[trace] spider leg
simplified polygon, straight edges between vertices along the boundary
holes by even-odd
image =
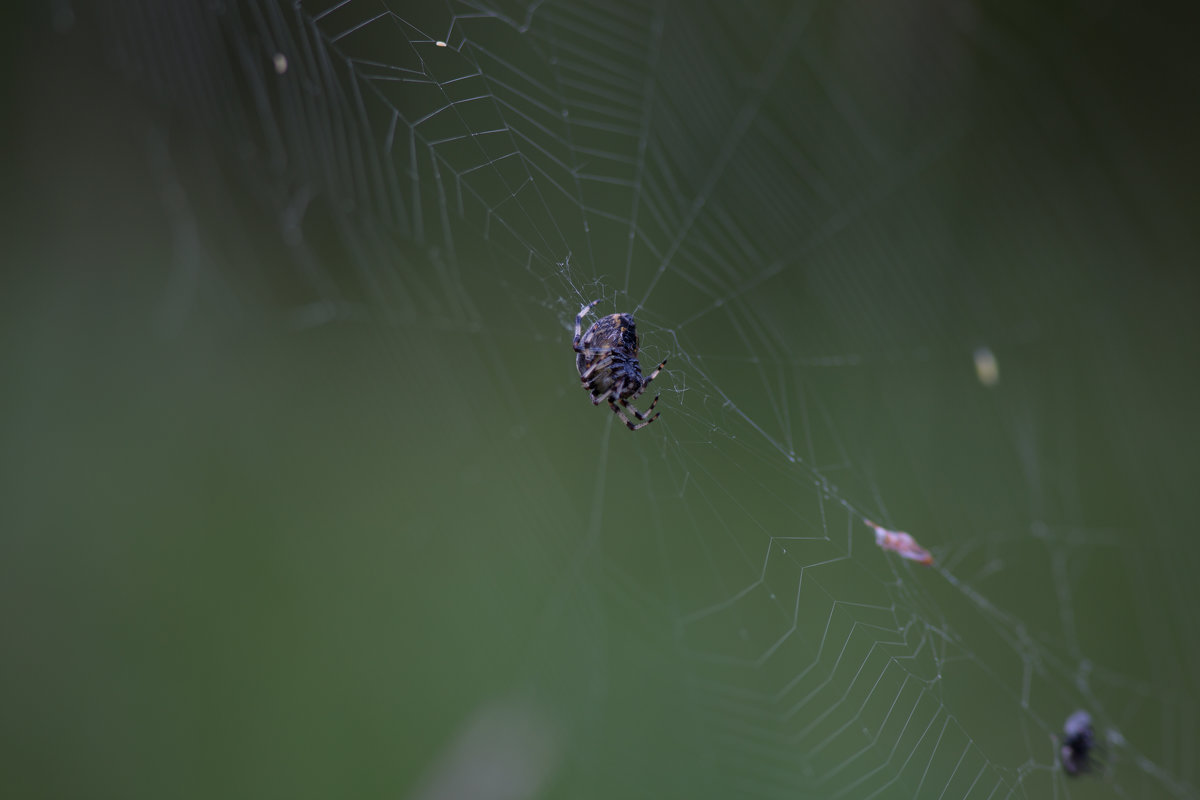
[[[660,398],[660,395],[656,395],[650,404],[647,408],[645,412],[643,412],[643,416],[639,416],[639,419],[642,419],[649,414],[655,407]],[[637,411],[632,405],[629,406],[632,410]]]
[[[580,343],[582,332],[581,324],[584,318],[601,300],[597,299],[582,307],[575,320],[575,327],[574,332],[573,347],[576,352],[581,352]]]
[[[611,405],[612,402],[611,397],[616,386],[608,388],[610,389],[599,395],[594,395],[592,398],[592,402],[594,406],[598,405],[607,399]]]
[[[635,393],[628,398],[630,400],[636,399],[638,397],[644,392],[646,388],[659,374],[665,366],[667,359],[663,359],[648,377],[643,380],[641,385]]]
[[[645,420],[653,410],[659,400],[659,396],[656,396],[644,413],[642,412],[629,402],[633,398],[627,398],[624,400],[619,401],[621,405],[632,413],[638,420]]]
[[[626,416],[618,405],[610,398],[608,402],[610,407],[621,419],[631,431],[639,430],[647,426],[659,417],[661,413],[657,413],[652,417],[636,425]],[[623,402],[622,404],[633,412],[638,419],[644,419],[644,416],[633,407]]]
[[[594,373],[611,365],[614,356],[609,355],[599,360],[590,366],[586,371],[581,374],[581,382],[586,385]]]

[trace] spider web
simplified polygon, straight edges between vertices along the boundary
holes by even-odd
[[[467,407],[495,437],[478,445],[494,459],[461,467],[504,477],[520,506],[487,507],[485,531],[444,510],[452,535],[506,541],[522,572],[492,578],[489,591],[504,596],[520,580],[537,586],[538,601],[504,624],[522,635],[472,698],[523,686],[565,735],[556,756],[532,745],[548,774],[542,791],[575,796],[852,797],[1195,797],[1200,651],[1195,624],[1197,549],[1184,499],[1195,478],[1187,378],[1197,336],[1186,292],[1174,297],[1167,282],[1196,243],[1174,201],[1170,156],[1139,130],[1122,72],[1140,35],[1166,35],[1153,19],[1127,21],[1080,5],[1084,34],[1066,35],[1051,13],[951,3],[687,5],[576,3],[344,3],[127,4],[95,14],[106,53],[127,75],[216,138],[289,247],[286,305],[297,330],[360,322],[390,333],[397,371],[409,370],[405,346],[419,332],[437,356],[475,365],[468,379],[446,363],[426,375],[436,397],[462,384],[481,396]],[[568,340],[579,307],[600,297],[596,313],[634,313],[645,365],[670,360],[644,401],[661,392],[661,419],[632,436],[578,390]],[[1070,779],[1058,765],[1056,735],[1073,709],[1090,711],[1105,749],[1103,774]],[[937,559],[928,569],[876,548],[867,519],[911,532]],[[402,776],[416,796],[438,796],[432,758]],[[194,299],[175,282],[164,313],[183,318]],[[1000,372],[993,386],[972,360],[993,352]],[[438,648],[439,634],[398,631],[421,650]],[[445,744],[462,720],[444,719],[427,736]],[[447,603],[472,588],[447,582],[431,600]],[[1129,265],[1151,263],[1154,279],[1137,281]],[[432,472],[426,489],[457,476]],[[436,569],[419,557],[404,570]]]

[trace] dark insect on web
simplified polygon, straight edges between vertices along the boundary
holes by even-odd
[[[666,358],[644,379],[638,361],[639,342],[633,317],[628,314],[614,314],[599,318],[582,334],[581,329],[583,319],[600,301],[596,300],[584,306],[576,317],[573,344],[582,387],[590,392],[593,406],[606,401],[613,412],[618,415],[631,431],[639,430],[660,417],[660,412],[649,416],[660,398],[657,394],[645,412],[640,411],[630,403],[639,397],[665,366]],[[634,424],[621,409],[627,409],[640,423]]]
[[[1064,770],[1070,775],[1078,775],[1092,771],[1094,766],[1096,743],[1090,715],[1085,711],[1075,711],[1065,722],[1063,734],[1064,738],[1060,747],[1060,757]]]

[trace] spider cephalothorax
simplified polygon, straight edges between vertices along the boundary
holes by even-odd
[[[647,418],[659,400],[657,395],[644,413],[629,404],[638,397],[665,366],[666,360],[660,363],[649,376],[643,379],[637,356],[639,342],[633,317],[628,314],[614,314],[599,318],[582,334],[582,320],[600,300],[596,300],[582,308],[576,318],[573,344],[582,385],[591,394],[593,406],[607,401],[610,407],[631,430],[638,430],[658,418],[659,413]],[[622,408],[629,410],[641,423],[636,425],[623,413]]]

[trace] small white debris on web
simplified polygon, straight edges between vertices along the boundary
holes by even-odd
[[[973,356],[977,376],[981,384],[987,387],[995,386],[999,380],[999,368],[996,358],[988,347],[979,347],[974,352]]]
[[[284,74],[288,68],[288,58],[282,53],[276,53],[272,59],[275,71],[280,75]]]
[[[887,529],[869,520],[864,519],[865,524],[874,529],[877,545],[883,549],[896,552],[904,558],[916,561],[921,564],[930,565],[934,562],[930,552],[919,546],[911,535],[905,532]]]
[[[448,47],[447,42],[441,40],[437,40],[435,43],[436,46],[441,47]]]

